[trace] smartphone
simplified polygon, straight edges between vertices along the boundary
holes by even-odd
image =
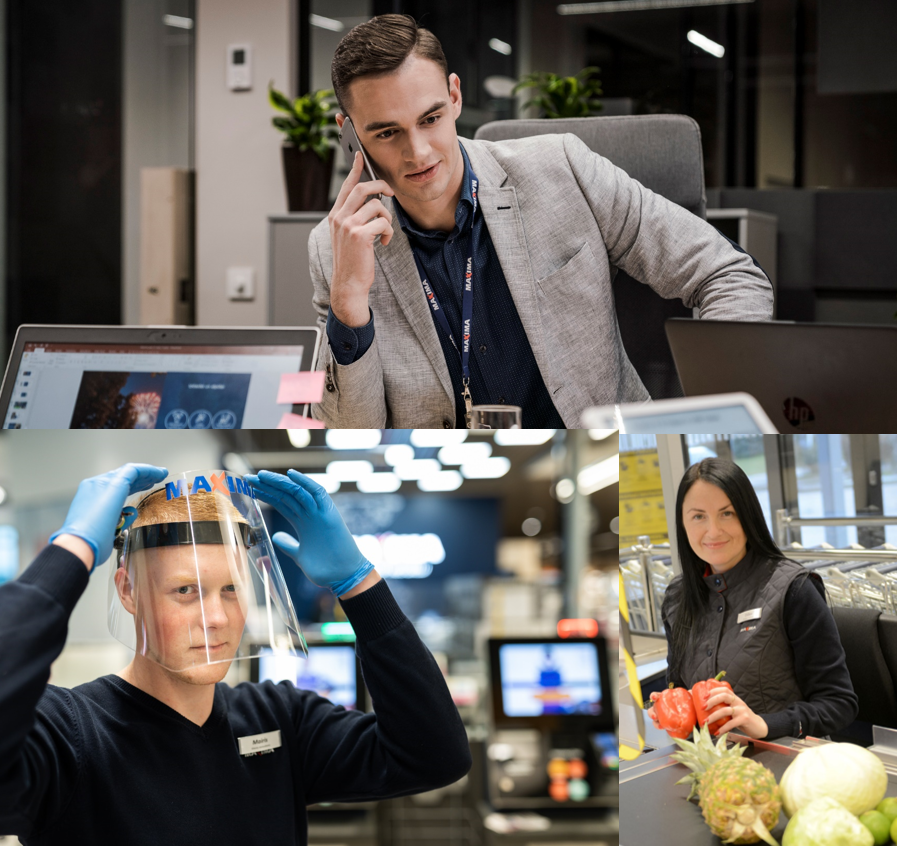
[[[356,151],[361,151],[363,159],[363,168],[360,182],[377,180],[378,178],[373,169],[363,147],[358,138],[351,120],[348,116],[343,123],[339,136],[340,143],[350,170],[353,165]],[[375,196],[378,200],[382,198],[381,194],[369,196],[368,200]]]

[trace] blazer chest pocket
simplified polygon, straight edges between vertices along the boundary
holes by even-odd
[[[543,294],[549,295],[559,289],[570,290],[571,286],[579,287],[584,295],[590,288],[594,288],[593,282],[596,271],[594,257],[587,241],[579,249],[566,263],[537,282]]]

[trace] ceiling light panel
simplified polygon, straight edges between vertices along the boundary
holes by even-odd
[[[458,430],[414,429],[411,434],[410,438],[411,444],[415,447],[421,447],[438,448],[449,445],[462,443],[466,440],[468,433],[466,430]]]
[[[328,429],[325,436],[327,446],[336,450],[362,450],[373,449],[381,444],[381,433],[379,429]]]
[[[447,470],[424,477],[417,482],[419,489],[426,492],[445,492],[455,490],[461,486],[463,479],[461,473],[456,470]]]
[[[438,456],[439,461],[444,465],[458,465],[485,460],[491,456],[493,446],[487,442],[479,441],[477,442],[468,442],[446,446],[440,449]]]
[[[538,445],[547,442],[555,433],[556,429],[503,429],[499,430],[495,430],[494,440],[497,445],[505,446],[528,445]]]
[[[370,461],[362,460],[339,460],[328,463],[326,470],[327,475],[341,482],[354,482],[366,475],[373,473],[373,466]]]

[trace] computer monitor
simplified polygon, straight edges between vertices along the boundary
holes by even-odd
[[[651,402],[614,405],[587,409],[582,416],[582,428],[615,429],[628,434],[694,433],[713,434],[776,434],[777,430],[759,403],[751,395],[741,392],[660,400]]]
[[[252,680],[260,682],[270,680],[276,682],[287,681],[300,689],[313,691],[348,710],[365,710],[365,689],[353,643],[329,643],[308,643],[308,658],[300,658],[288,655],[275,655],[269,647],[259,647],[256,653],[258,657],[253,663]]]
[[[535,728],[556,732],[594,731],[613,728],[614,722],[605,640],[597,638],[528,638],[490,639],[489,646],[493,718],[496,728]]]
[[[254,328],[21,326],[17,332],[0,395],[0,417],[4,428],[64,429],[69,428],[176,428],[276,428],[285,412],[306,413],[307,408],[276,403],[282,375],[312,369],[321,332],[316,328]]]

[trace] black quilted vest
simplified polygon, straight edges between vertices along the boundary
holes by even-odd
[[[725,679],[754,712],[760,714],[779,711],[804,698],[795,679],[793,654],[784,626],[783,616],[785,595],[792,582],[811,575],[802,565],[789,560],[769,561],[749,553],[727,573],[703,577],[711,593],[706,608],[697,622],[696,638],[692,640],[689,652],[678,661],[678,676],[689,688],[697,682],[715,677],[722,670],[726,671]],[[682,588],[680,575],[671,583],[663,608],[663,617],[671,633],[675,618],[677,593]]]

